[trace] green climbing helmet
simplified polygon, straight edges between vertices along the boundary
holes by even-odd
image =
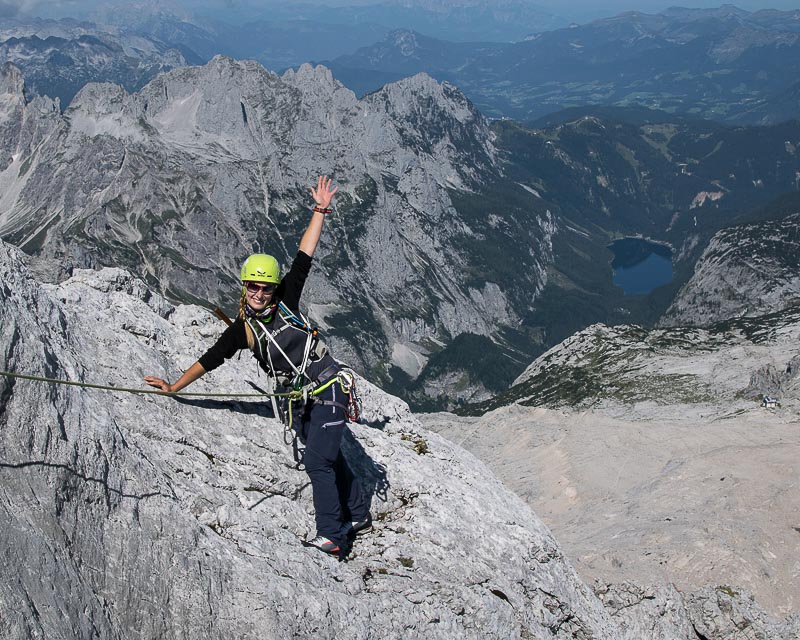
[[[264,254],[252,254],[247,259],[243,265],[241,271],[241,281],[244,282],[272,283],[276,285],[280,283],[280,269],[277,260],[272,256]]]

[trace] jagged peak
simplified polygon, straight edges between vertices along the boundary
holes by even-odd
[[[336,83],[329,68],[322,65],[316,65],[306,62],[301,65],[297,70],[291,69],[287,70],[282,77],[285,81],[298,83],[311,81],[316,82],[323,82],[328,85]]]
[[[10,94],[24,98],[25,86],[24,77],[21,70],[17,66],[10,62],[5,62],[0,69],[0,94]]]
[[[439,82],[423,71],[417,74],[396,80],[385,85],[370,95],[375,96],[385,95],[400,98],[421,93],[426,93],[432,96],[444,97],[446,93],[450,95],[462,95],[465,101],[470,102],[465,95],[456,87],[447,82]]]
[[[447,111],[460,122],[483,120],[483,117],[461,90],[445,81],[440,83],[425,72],[421,72],[413,76],[407,77],[386,85],[363,99],[371,102],[382,101],[395,113],[405,113],[412,112],[421,107],[418,98],[421,94],[435,99],[438,106]]]
[[[74,98],[65,112],[65,116],[71,122],[71,131],[76,134],[92,137],[104,135],[119,139],[143,140],[145,136],[139,120],[144,111],[136,95],[130,96],[121,85],[110,83],[89,83],[82,88]]]
[[[285,72],[281,79],[288,85],[299,89],[310,96],[317,95],[330,96],[337,93],[346,102],[357,102],[356,94],[335,79],[330,69],[322,65],[313,65],[309,63],[304,63],[296,70],[291,69]]]
[[[273,84],[280,81],[279,76],[256,61],[248,60],[238,60],[222,55],[215,55],[206,65],[177,67],[158,75],[135,94],[152,105],[171,101],[175,96],[193,94],[228,95],[232,86],[243,88],[249,85],[262,84]]]
[[[79,111],[99,115],[104,115],[118,110],[128,96],[128,94],[122,86],[112,83],[87,83],[74,97],[67,110],[69,112]]]
[[[434,91],[436,91],[444,84],[450,84],[448,83],[440,83],[427,73],[423,71],[411,76],[406,77],[388,84],[384,87],[396,87],[402,89],[413,89],[417,87],[424,88],[429,88]]]
[[[220,54],[216,54],[209,62],[204,65],[189,68],[200,74],[215,73],[222,76],[241,73],[251,73],[255,72],[259,74],[274,77],[278,75],[267,69],[261,64],[253,60],[239,60]]]

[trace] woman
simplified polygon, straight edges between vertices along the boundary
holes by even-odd
[[[286,386],[310,390],[307,400],[294,409],[294,426],[305,446],[303,461],[311,482],[318,535],[306,543],[328,553],[339,553],[350,537],[367,531],[371,526],[371,517],[360,488],[339,449],[345,425],[347,396],[339,378],[341,367],[319,342],[317,336],[299,312],[299,302],[332,198],[338,189],[327,176],[321,176],[311,193],[315,203],[311,220],[300,242],[299,250],[288,273],[281,279],[278,264],[274,257],[262,254],[250,255],[241,269],[242,291],[238,316],[212,347],[173,384],[153,376],[144,377],[147,384],[167,392],[179,391],[244,348],[250,348],[263,368]]]

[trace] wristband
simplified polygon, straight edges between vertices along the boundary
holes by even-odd
[[[314,206],[313,208],[313,212],[320,213],[324,215],[332,212],[332,209],[328,208],[318,207],[320,206]]]

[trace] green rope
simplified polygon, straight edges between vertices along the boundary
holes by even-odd
[[[235,394],[229,393],[201,393],[167,392],[156,390],[127,388],[70,381],[13,373],[4,371],[0,371],[0,375],[9,377],[29,380],[41,382],[47,382],[66,385],[138,394],[151,394],[167,396],[215,397],[237,398],[250,397],[291,397],[295,392],[283,393],[239,393]]]
[[[293,424],[293,414],[292,407],[293,403],[303,399],[303,393],[302,388],[282,395],[288,396],[288,423],[286,426],[286,431],[291,431]],[[313,396],[317,395],[338,381],[341,384],[339,375],[336,375],[327,382],[311,391],[309,395]]]

